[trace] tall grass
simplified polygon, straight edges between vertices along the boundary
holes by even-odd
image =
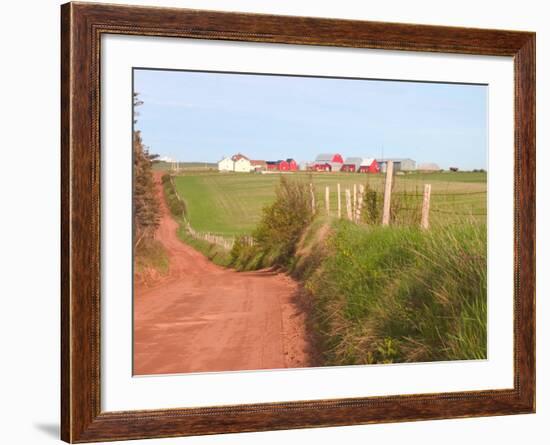
[[[134,254],[134,277],[137,283],[145,283],[149,281],[154,281],[154,276],[164,276],[168,274],[169,270],[169,259],[165,248],[158,240],[152,239],[144,239],[135,247]]]
[[[328,254],[318,269],[305,280],[313,299],[315,325],[323,338],[326,364],[333,365],[472,359],[486,359],[486,235],[485,226],[469,224],[448,227],[443,230],[422,231],[408,227],[362,227],[342,221],[336,223],[327,242]]]

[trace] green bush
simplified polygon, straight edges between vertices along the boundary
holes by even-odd
[[[253,234],[254,241],[257,248],[268,260],[269,265],[288,266],[294,255],[300,237],[313,218],[309,197],[309,191],[306,183],[288,180],[285,176],[281,176],[276,192],[275,202],[263,209],[261,220]]]
[[[256,245],[251,245],[248,241],[249,236],[240,236],[236,238],[230,253],[231,262],[230,262],[231,266],[240,271],[247,270],[254,270],[262,268],[264,263],[263,261],[265,256],[264,252]]]
[[[179,199],[177,195],[169,174],[164,174],[161,179],[163,185],[164,193],[167,205],[170,211],[174,216],[179,217],[186,215],[186,209],[185,202]]]

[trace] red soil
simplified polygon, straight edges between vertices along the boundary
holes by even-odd
[[[161,200],[162,217],[157,236],[168,252],[170,263],[170,273],[153,287],[136,286],[134,296],[134,375],[160,374],[306,367],[312,365],[305,325],[305,315],[299,304],[299,285],[285,274],[267,270],[243,273],[220,267],[212,263],[200,253],[180,241],[176,236],[177,224],[171,217],[163,198]],[[156,176],[157,186],[160,194],[160,176]]]

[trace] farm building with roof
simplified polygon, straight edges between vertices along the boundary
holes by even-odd
[[[313,169],[316,171],[340,171],[342,166],[344,162],[342,156],[337,153],[324,153],[317,156],[313,165]]]
[[[266,161],[262,160],[250,160],[251,168],[254,171],[259,171],[266,170],[267,168],[267,166]]]
[[[224,157],[223,159],[218,162],[218,170],[221,171],[234,171],[234,161],[229,157]]]
[[[374,173],[377,173],[381,170],[377,162],[374,158],[348,157],[345,161],[342,166],[341,171],[346,172]]]
[[[237,172],[250,172],[253,168],[251,163],[249,159],[243,156],[238,158],[238,159],[234,161],[234,171]]]
[[[218,162],[218,171],[249,172],[256,170],[258,164],[265,161],[252,161],[246,156],[240,153],[238,153],[230,157],[225,157]]]
[[[269,161],[266,162],[267,166],[267,170],[272,171],[298,171],[298,165],[294,159],[289,158],[285,160]]]
[[[241,153],[237,153],[230,158],[235,162],[241,159],[249,160],[249,158]]]
[[[341,171],[346,172],[357,172],[363,160],[363,158],[359,157],[349,157],[347,158],[346,158],[342,166]]]
[[[376,160],[380,167],[380,171],[385,172],[387,167],[387,161],[393,161],[394,171],[412,171],[416,170],[416,162],[409,158],[381,158]]]
[[[358,169],[359,174],[360,173],[379,173],[380,171],[380,167],[376,159],[372,158],[363,158],[363,159]]]

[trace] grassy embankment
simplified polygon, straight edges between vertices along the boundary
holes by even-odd
[[[345,221],[325,222],[329,227],[311,227],[299,246],[297,262],[292,265],[293,273],[302,279],[314,302],[313,323],[323,339],[326,365],[477,359],[486,358],[486,233],[485,225],[465,223],[423,231],[417,228],[405,227],[358,226]]]
[[[277,176],[242,175],[190,176],[176,178],[177,188],[185,194],[189,219],[194,227],[218,228],[218,233],[229,235],[252,233],[256,242],[253,247],[237,242],[229,258],[223,253],[215,253],[212,258],[223,257],[222,263],[244,271],[274,265],[284,267],[303,282],[313,309],[310,321],[322,340],[325,364],[332,365],[486,358],[486,274],[485,175],[474,173],[443,173],[425,178],[420,175],[409,175],[396,178],[396,204],[401,212],[416,206],[418,189],[429,180],[434,194],[433,201],[432,228],[426,232],[397,219],[392,227],[367,224],[358,225],[326,215],[321,204],[317,216],[312,220],[307,184],[312,179],[318,191],[339,181],[344,189],[358,179],[352,175],[296,175],[275,195]],[[383,181],[380,176],[368,178],[370,190],[379,190]],[[375,204],[370,203],[371,213],[376,214],[381,203],[379,199]],[[365,220],[373,216],[364,211]],[[213,247],[199,246],[201,251]]]
[[[166,275],[169,270],[169,260],[165,250],[162,244],[155,240],[146,240],[137,246],[134,253],[134,262],[135,268],[134,272],[139,282],[140,281],[148,281],[153,270],[158,272],[161,275]]]
[[[230,266],[231,258],[230,253],[221,247],[204,240],[192,237],[186,229],[188,222],[188,216],[187,203],[179,196],[174,184],[170,179],[170,175],[163,175],[162,180],[164,193],[168,207],[172,215],[179,224],[177,235],[184,242],[201,252],[216,264],[227,267]]]

